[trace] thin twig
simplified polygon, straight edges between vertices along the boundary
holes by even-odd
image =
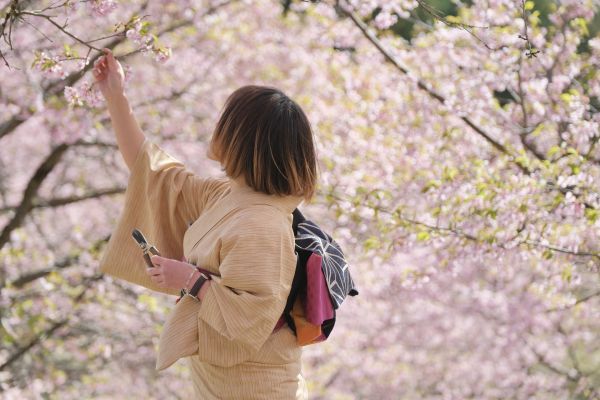
[[[88,47],[102,53],[102,49],[98,48],[79,38],[68,31],[62,26],[54,21],[51,16],[46,15],[32,12],[28,11],[21,11],[20,14],[29,15],[46,19],[50,22],[61,31],[73,39],[87,47]]]
[[[525,4],[525,0],[521,0],[522,8],[522,18],[524,22],[524,35],[518,35],[519,38],[525,40],[528,48],[527,52],[525,53],[528,58],[537,57],[537,55],[541,51],[534,49],[528,36],[528,18],[526,14]]]
[[[546,312],[550,313],[552,312],[563,311],[574,307],[582,303],[594,298],[598,296],[600,296],[600,291],[596,291],[584,296],[577,300],[572,304],[567,305],[562,307],[557,307],[546,310]]]

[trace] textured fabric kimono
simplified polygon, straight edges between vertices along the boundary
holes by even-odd
[[[308,392],[301,368],[301,350],[292,331],[287,327],[274,331],[275,326],[284,309],[295,271],[296,261],[291,213],[301,201],[300,197],[290,196],[282,197],[256,192],[248,186],[227,178],[200,178],[156,144],[146,138],[137,155],[126,190],[124,207],[100,261],[100,271],[110,275],[161,292],[179,296],[179,289],[164,289],[155,284],[146,273],[141,250],[131,236],[132,230],[137,227],[164,257],[180,260],[185,256],[186,261],[216,274],[202,302],[185,295],[173,308],[160,334],[156,370],[166,369],[181,357],[188,357],[196,397],[203,399],[308,399]]]

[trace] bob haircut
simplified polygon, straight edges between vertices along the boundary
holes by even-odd
[[[313,134],[309,121],[300,106],[277,88],[266,86],[247,85],[237,89],[227,98],[221,115],[215,127],[209,147],[209,156],[220,162],[227,175],[232,178],[243,176],[247,184],[256,191],[283,196],[289,195],[300,196],[307,200],[311,199],[316,190],[317,176],[316,150],[313,141]]]

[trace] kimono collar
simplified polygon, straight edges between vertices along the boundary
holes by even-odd
[[[241,198],[248,199],[249,202],[255,202],[272,205],[287,213],[291,214],[296,207],[302,202],[303,198],[302,196],[294,196],[290,195],[286,196],[272,195],[257,191],[247,185],[242,175],[241,177],[234,178],[228,177],[230,186],[230,194]]]

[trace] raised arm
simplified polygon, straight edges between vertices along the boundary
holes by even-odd
[[[131,171],[140,148],[145,139],[145,136],[140,127],[134,115],[124,90],[124,73],[122,67],[109,49],[104,48],[105,55],[99,58],[94,65],[93,74],[100,89],[106,101],[119,149],[130,171]]]

